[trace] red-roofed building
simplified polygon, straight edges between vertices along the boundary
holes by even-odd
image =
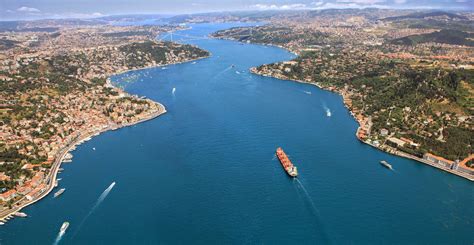
[[[10,190],[4,193],[0,194],[0,200],[5,201],[11,200],[12,198],[16,197],[17,193],[16,194],[16,190]]]

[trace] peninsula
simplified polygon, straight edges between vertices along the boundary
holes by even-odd
[[[110,75],[143,68],[178,63],[207,57],[210,53],[193,46],[167,42],[159,42],[154,39],[158,34],[183,28],[176,26],[133,26],[127,27],[108,25],[101,23],[69,23],[68,21],[56,20],[45,23],[41,21],[33,22],[17,26],[14,30],[0,30],[0,92],[1,96],[0,105],[0,221],[3,221],[22,208],[35,202],[46,196],[57,184],[56,176],[65,157],[72,157],[69,151],[79,144],[104,131],[131,125],[156,117],[166,112],[165,107],[157,102],[131,95],[112,85],[108,79]]]

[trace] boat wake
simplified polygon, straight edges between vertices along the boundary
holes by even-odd
[[[313,94],[312,93],[311,91],[302,91],[305,93],[309,95]]]
[[[305,198],[311,209],[311,211],[316,218],[317,225],[319,228],[318,230],[325,241],[324,245],[325,244],[330,244],[330,241],[329,236],[323,224],[322,224],[319,210],[316,206],[313,200],[304,186],[300,181],[298,178],[294,178],[294,182],[296,183],[297,189],[300,189],[304,195]]]
[[[302,184],[298,178],[293,178],[296,180],[297,184],[297,185],[303,192],[311,207],[313,212],[315,213],[315,215],[319,216],[319,211],[316,207],[316,206],[314,202],[307,191],[303,184]]]
[[[325,105],[323,105],[323,107],[325,111],[327,117],[331,117],[332,115],[332,113],[330,109]]]
[[[106,198],[113,188],[115,186],[116,182],[112,182],[112,184],[100,195],[95,204],[89,212],[81,222],[78,227],[76,232],[75,232],[73,237],[75,237],[80,230],[82,226],[89,217]]]
[[[327,117],[331,117],[332,115],[332,114],[329,108],[326,108],[326,115]]]
[[[53,245],[57,245],[61,240],[65,233],[64,231],[60,231],[57,236],[53,244]]]
[[[226,72],[232,69],[233,67],[232,65],[226,68],[220,72],[218,73],[209,80],[213,80],[217,78]]]

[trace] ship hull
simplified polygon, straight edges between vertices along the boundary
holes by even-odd
[[[284,151],[280,148],[278,148],[276,152],[276,156],[277,156],[283,168],[287,174],[291,177],[297,177],[298,174],[296,166],[294,166]]]

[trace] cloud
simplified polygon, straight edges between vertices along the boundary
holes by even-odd
[[[318,1],[316,2],[312,2],[311,5],[316,6],[321,6],[326,2],[322,1]]]
[[[82,19],[95,18],[105,16],[105,15],[99,12],[89,13],[68,12],[67,12],[66,13],[56,14],[52,15],[52,18],[57,18],[55,19],[62,18],[73,18]]]
[[[257,4],[250,6],[251,8],[261,10],[292,10],[303,9],[307,9],[307,5],[305,4],[300,3],[297,3],[293,4],[286,4],[282,5],[270,4]]]
[[[347,3],[343,2],[345,3],[327,3],[321,6],[316,8],[317,9],[354,9],[373,8],[378,8],[383,9],[390,8],[390,6],[379,4],[365,4],[351,3]]]
[[[340,3],[354,4],[361,5],[371,5],[379,3],[382,3],[386,1],[387,0],[338,0],[335,2]]]
[[[16,10],[19,12],[42,12],[39,9],[30,7],[23,6],[19,8]]]
[[[407,0],[394,0],[394,3],[397,4],[403,4],[407,2]]]

